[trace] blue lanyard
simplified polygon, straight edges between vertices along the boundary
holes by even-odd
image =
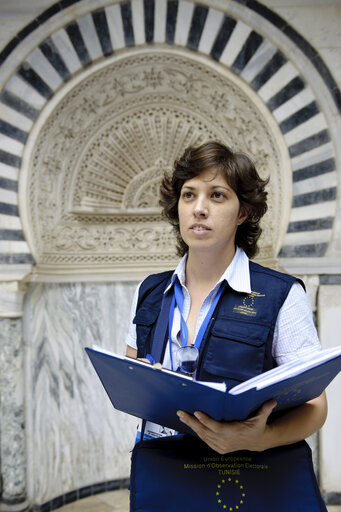
[[[181,286],[177,280],[174,282],[174,292],[169,313],[169,342],[171,366],[173,371],[172,341],[171,335],[174,318],[175,304],[178,308],[180,313],[180,337],[182,346],[186,346],[188,339],[188,329],[182,314],[183,308],[183,294]],[[194,346],[199,350],[202,340],[209,322],[212,316],[223,290],[223,285],[221,285],[213,300],[209,310],[202,323],[195,339]]]

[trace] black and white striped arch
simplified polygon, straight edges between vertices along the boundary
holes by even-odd
[[[16,68],[0,95],[0,264],[21,264],[34,263],[22,231],[18,203],[18,185],[23,152],[29,134],[40,112],[56,91],[75,74],[96,61],[127,47],[161,44],[175,45],[205,54],[229,68],[245,80],[269,108],[278,124],[287,145],[293,169],[293,203],[288,231],[280,253],[281,257],[319,257],[325,255],[335,216],[337,189],[337,179],[334,149],[326,119],[304,74],[266,37],[244,22],[228,13],[192,1],[172,0],[132,0],[99,8],[69,22],[46,37]],[[322,78],[326,91],[332,98],[337,112],[341,111],[340,91],[316,51],[280,18],[257,2],[247,2],[246,8],[262,16],[299,48],[311,62]],[[20,45],[24,45],[27,36],[40,29],[55,16],[60,16],[74,1],[60,1],[46,11],[13,39],[0,55],[0,65],[7,61]]]

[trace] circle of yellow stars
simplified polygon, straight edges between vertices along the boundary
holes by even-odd
[[[240,508],[244,503],[245,498],[246,496],[243,484],[238,480],[240,479],[234,479],[229,477],[229,478],[220,480],[222,481],[217,486],[217,488],[216,495],[218,503],[222,506],[222,509],[231,512],[240,510]],[[239,502],[237,505],[231,506],[224,504],[222,499],[221,497],[222,487],[225,485],[234,485],[238,487],[240,491],[240,495]]]
[[[243,300],[243,306],[247,308],[253,308],[255,303],[254,296],[252,294],[248,294]]]

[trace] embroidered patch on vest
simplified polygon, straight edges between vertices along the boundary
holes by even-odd
[[[258,292],[252,291],[251,292],[251,293],[245,296],[240,305],[235,305],[233,309],[234,312],[248,316],[256,316],[257,314],[257,309],[255,306],[255,298],[261,297],[265,297],[265,294],[262,294]]]

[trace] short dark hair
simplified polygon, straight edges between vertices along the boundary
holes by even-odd
[[[247,219],[238,227],[236,235],[236,244],[243,249],[250,259],[258,253],[257,243],[261,234],[260,221],[267,210],[267,194],[265,187],[269,180],[261,179],[253,163],[248,156],[240,152],[235,152],[227,146],[217,141],[209,141],[197,147],[188,147],[180,158],[175,161],[172,175],[165,173],[160,188],[160,204],[163,209],[163,214],[174,227],[177,237],[177,246],[178,254],[182,256],[189,249],[180,234],[178,211],[178,203],[182,187],[185,181],[196,177],[209,168],[213,168],[224,175],[229,185],[234,191],[239,199],[240,205],[248,214]]]

